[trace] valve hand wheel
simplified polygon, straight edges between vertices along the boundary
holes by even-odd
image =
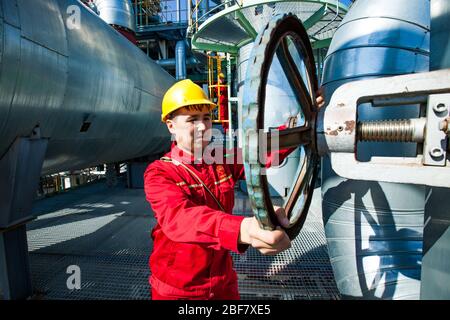
[[[283,198],[282,205],[288,215],[290,225],[285,230],[291,239],[296,237],[304,223],[311,201],[316,178],[319,158],[315,150],[315,124],[317,113],[315,102],[315,94],[317,87],[316,70],[312,51],[308,36],[301,22],[296,16],[289,14],[274,17],[258,35],[248,63],[243,96],[243,150],[247,187],[253,211],[263,229],[272,230],[279,224],[274,211],[274,204],[279,205],[278,201],[281,197],[271,197],[265,163],[263,154],[289,148],[293,149],[298,158],[290,158],[289,161],[298,161],[297,169],[287,196]],[[284,130],[273,129],[284,124],[288,128]]]

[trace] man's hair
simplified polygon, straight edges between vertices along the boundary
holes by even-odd
[[[172,120],[176,115],[180,113],[180,111],[199,111],[199,112],[205,109],[210,107],[210,105],[206,104],[196,104],[194,105],[190,105],[182,107],[176,110],[175,110],[167,115],[166,120]]]

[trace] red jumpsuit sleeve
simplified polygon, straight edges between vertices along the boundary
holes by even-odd
[[[238,240],[241,222],[245,218],[242,216],[235,216],[221,211],[215,210],[205,205],[200,205],[190,200],[187,194],[178,186],[173,178],[164,170],[156,166],[150,165],[144,175],[144,187],[147,201],[150,203],[158,223],[166,236],[171,240],[177,242],[193,243],[205,245],[210,248],[217,250],[224,248],[235,252],[242,253],[247,247],[238,244]]]

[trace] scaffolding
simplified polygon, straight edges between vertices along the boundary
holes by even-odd
[[[161,0],[133,0],[133,7],[135,12],[136,26],[140,26],[147,25],[154,23],[158,20],[158,15],[161,11]]]
[[[221,124],[230,122],[229,119],[221,119],[221,109],[223,106],[219,103],[222,98],[223,91],[222,89],[226,88],[227,102],[229,97],[228,98],[229,86],[227,81],[227,84],[222,84],[220,81],[220,76],[219,76],[222,72],[222,62],[225,57],[216,52],[209,52],[207,56],[208,58],[208,80],[209,98],[213,101],[217,101],[218,109],[217,116],[213,115],[213,123],[219,123]],[[228,108],[230,107],[228,104]]]
[[[182,23],[187,23],[188,19],[188,5],[187,1],[183,0],[133,0],[133,6],[135,13],[137,28],[152,25],[159,24]]]
[[[188,25],[191,33],[195,33],[198,29],[201,23],[205,21],[208,17],[234,4],[238,4],[239,2],[235,0],[223,0],[218,4],[214,3],[211,5],[210,0],[188,0],[189,7],[188,10],[189,14],[188,21]]]

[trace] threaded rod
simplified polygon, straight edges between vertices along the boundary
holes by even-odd
[[[357,136],[359,141],[370,141],[407,142],[423,142],[423,130],[422,126],[423,122],[412,121],[410,118],[405,120],[395,120],[373,121],[358,122],[357,127]]]

